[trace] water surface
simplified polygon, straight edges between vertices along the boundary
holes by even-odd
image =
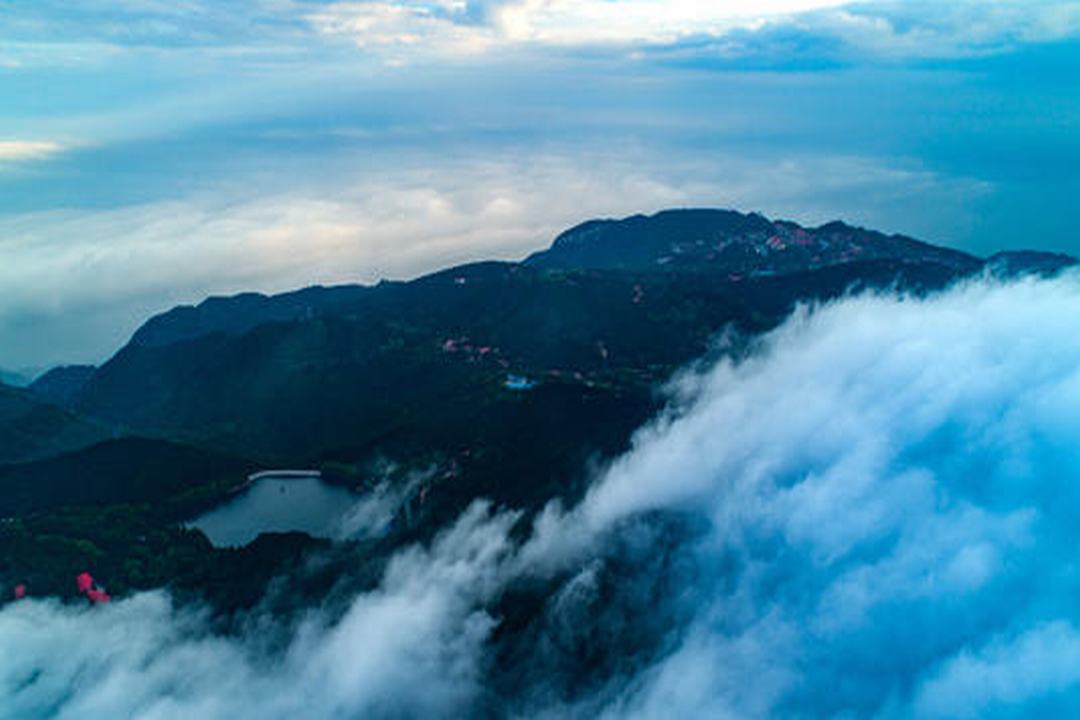
[[[301,531],[315,537],[336,538],[346,516],[357,502],[358,496],[346,489],[326,483],[317,478],[294,478],[286,479],[267,477],[253,483],[249,489],[224,504],[201,515],[188,525],[203,531],[216,547],[245,546],[261,533]]]

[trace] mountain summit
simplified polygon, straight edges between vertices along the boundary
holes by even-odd
[[[787,221],[772,221],[757,213],[745,214],[730,210],[691,209],[664,211],[652,216],[637,215],[620,220],[596,220],[583,223],[561,234],[550,249],[530,256],[524,264],[543,269],[589,268],[646,272],[713,272],[743,276],[764,276],[811,270],[852,262],[882,260],[936,263],[955,270],[970,271],[980,268],[983,261],[969,254],[929,244],[900,235],[888,235],[835,221],[812,229]]]

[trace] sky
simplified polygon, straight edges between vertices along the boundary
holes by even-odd
[[[105,361],[149,315],[212,295],[414,276],[451,264],[484,258],[518,259],[581,220],[686,206],[732,207],[815,224],[838,218],[979,253],[1025,247],[1080,253],[1072,216],[1080,161],[1080,2],[1062,0],[842,1],[608,0],[85,0],[81,3],[0,1],[0,370],[39,370],[54,364]]]

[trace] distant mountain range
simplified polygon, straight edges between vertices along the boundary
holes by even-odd
[[[747,338],[777,326],[797,303],[832,299],[852,290],[887,287],[921,294],[977,274],[1055,273],[1077,261],[1070,257],[1033,251],[1006,253],[985,259],[900,236],[886,235],[836,222],[814,228],[727,210],[675,210],[654,215],[587,222],[560,235],[551,247],[519,263],[485,262],[456,267],[407,282],[383,282],[373,286],[314,287],[274,296],[250,293],[173,309],[151,319],[102,367],[71,367],[52,370],[23,391],[0,386],[0,464],[43,459],[121,435],[156,438],[138,446],[131,463],[111,465],[87,482],[111,483],[110,487],[68,493],[62,481],[42,484],[52,490],[26,507],[58,508],[67,503],[157,503],[179,508],[178,493],[207,499],[230,485],[218,479],[193,487],[178,479],[159,495],[147,491],[146,473],[182,457],[186,467],[235,468],[246,464],[331,468],[349,483],[379,458],[438,467],[406,532],[436,527],[479,495],[521,508],[536,508],[554,496],[580,492],[589,460],[622,452],[634,431],[661,407],[654,388],[678,368],[712,351],[715,335],[728,327]],[[0,475],[19,478],[25,493],[51,467],[73,467],[90,461],[78,454]],[[195,558],[212,551],[197,543],[188,545]],[[94,457],[116,458],[116,445]]]

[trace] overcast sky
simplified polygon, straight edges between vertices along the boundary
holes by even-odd
[[[1080,1],[980,0],[842,3],[835,0],[376,0],[372,1],[238,0],[0,0],[0,368],[18,369],[107,359],[148,315],[211,294],[414,276],[450,263],[487,257],[520,258],[579,220],[692,205],[736,207],[813,223],[839,218],[980,253],[1026,246],[1080,253],[1073,206],[1080,195]]]

